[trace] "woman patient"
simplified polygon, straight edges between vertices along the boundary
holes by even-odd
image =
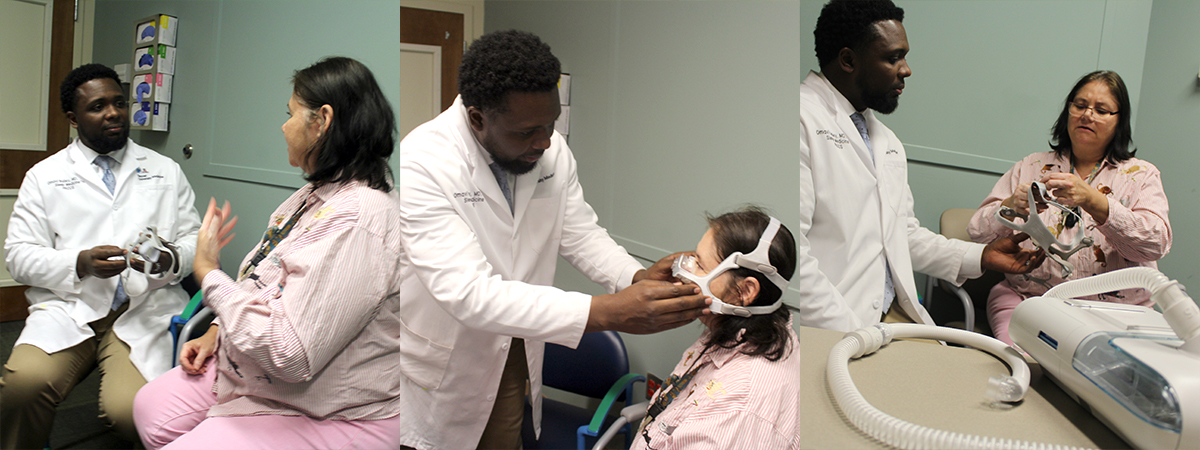
[[[211,201],[198,238],[194,274],[203,289],[206,305],[215,311],[218,323],[203,337],[185,344],[181,364],[138,391],[134,406],[135,423],[147,448],[198,449],[352,449],[398,448],[399,386],[403,378],[398,369],[399,213],[387,161],[393,150],[395,129],[392,110],[368,68],[353,59],[330,57],[293,74],[293,93],[287,104],[289,118],[282,127],[289,163],[303,170],[309,183],[290,196],[271,214],[261,243],[247,255],[236,273],[227,274],[218,268],[220,248],[228,243],[236,218],[232,218],[228,201],[221,210]]]
[[[681,256],[673,271],[680,281],[697,283],[713,301],[713,315],[704,315],[700,319],[708,329],[688,348],[670,376],[653,397],[639,437],[634,438],[633,449],[709,449],[722,448],[793,449],[799,446],[799,393],[800,361],[793,351],[798,344],[789,310],[782,305],[781,297],[794,270],[797,254],[792,234],[776,220],[755,207],[708,218],[709,229],[700,240],[694,255]]]
[[[1119,75],[1110,71],[1097,71],[1083,76],[1070,92],[1052,129],[1051,151],[1031,154],[1015,164],[998,182],[971,219],[967,229],[975,242],[989,242],[1015,233],[997,220],[996,213],[1003,205],[1021,214],[1031,213],[1028,197],[1032,182],[1042,182],[1059,204],[1070,207],[1070,211],[1038,205],[1034,211],[1060,242],[1070,242],[1081,232],[1094,239],[1094,246],[1077,251],[1067,261],[1075,267],[1070,280],[1132,266],[1153,267],[1171,248],[1172,232],[1168,218],[1168,205],[1159,170],[1152,164],[1134,157],[1130,120],[1132,116],[1128,91]],[[1008,330],[1013,309],[1026,298],[1044,294],[1050,286],[1063,282],[1061,266],[1048,261],[1027,276],[1010,274],[990,292],[987,305],[989,323],[996,338],[1012,345]],[[1131,289],[1102,294],[1092,299],[1149,306],[1153,304],[1145,289]]]

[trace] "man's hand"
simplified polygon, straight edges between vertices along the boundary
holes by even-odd
[[[206,361],[209,357],[215,353],[218,330],[218,326],[212,324],[204,335],[199,338],[186,342],[179,357],[180,364],[183,370],[190,375],[197,375],[202,374],[207,370]]]
[[[707,305],[711,303],[710,299],[700,294],[700,289],[694,285],[681,285],[659,280],[644,280],[614,294],[593,296],[587,325],[585,332],[613,330],[636,334],[651,334],[685,325],[704,314],[710,314],[707,310]]]
[[[112,245],[101,245],[82,251],[78,255],[76,268],[78,277],[82,279],[86,276],[92,276],[98,278],[109,278],[119,274],[126,269],[126,263],[123,256],[127,251]]]
[[[1024,249],[1018,245],[1030,237],[1025,233],[1021,233],[999,239],[987,244],[983,252],[981,263],[983,269],[1016,274],[1027,273],[1040,266],[1046,258],[1045,252],[1040,249]]]
[[[167,271],[173,268],[174,260],[171,251],[167,250],[162,250],[159,254],[157,262],[151,263],[150,268],[150,274],[159,274]],[[135,253],[130,256],[131,267],[135,270],[144,273],[145,262],[140,254]],[[159,242],[167,242],[156,236]]]
[[[679,252],[668,255],[659,260],[648,269],[639,270],[633,277],[633,282],[636,283],[645,279],[650,280],[664,281],[673,282],[678,280],[672,276],[671,270],[674,260],[681,255],[695,255],[694,251]]]

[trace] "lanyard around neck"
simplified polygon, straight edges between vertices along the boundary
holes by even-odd
[[[267,255],[288,235],[300,218],[312,205],[308,203],[309,198],[308,195],[302,203],[286,222],[279,226],[270,228],[265,232],[257,252],[251,260],[240,272],[239,277],[239,281],[249,276]],[[309,195],[313,195],[311,189]]]

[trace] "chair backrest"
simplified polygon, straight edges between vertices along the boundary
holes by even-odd
[[[972,300],[976,319],[973,325],[976,330],[986,335],[991,335],[991,329],[986,317],[986,300],[992,287],[998,283],[1004,280],[1004,274],[988,270],[981,277],[965,281],[961,287]],[[952,208],[944,211],[940,218],[939,233],[946,237],[972,242],[966,228],[977,209],[971,208]],[[958,313],[960,318],[962,313]]]
[[[971,242],[971,238],[967,232],[966,227],[977,209],[969,208],[952,208],[944,211],[940,218],[940,234],[946,237]]]
[[[543,368],[543,385],[592,398],[603,398],[611,387],[623,376],[629,373],[629,362],[624,343],[616,331],[605,331],[584,334],[575,350],[555,344],[546,344]]]

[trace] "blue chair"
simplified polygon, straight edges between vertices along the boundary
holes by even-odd
[[[628,404],[633,397],[633,383],[645,382],[644,376],[629,373],[629,362],[625,347],[618,333],[614,331],[585,333],[576,350],[554,344],[546,344],[543,368],[543,385],[602,401],[594,412],[565,403],[546,398],[542,402],[542,428],[541,439],[535,439],[532,424],[531,409],[527,403],[522,433],[525,449],[588,449],[607,425],[613,422],[609,415],[618,400]],[[631,443],[632,427],[627,424],[620,431],[626,435],[626,448]]]
[[[211,309],[203,307],[202,302],[203,296],[202,291],[197,291],[192,297],[188,304],[180,315],[173,316],[169,325],[169,330],[173,339],[173,345],[172,366],[178,365],[179,355],[182,351],[183,344],[202,335],[214,317]]]

